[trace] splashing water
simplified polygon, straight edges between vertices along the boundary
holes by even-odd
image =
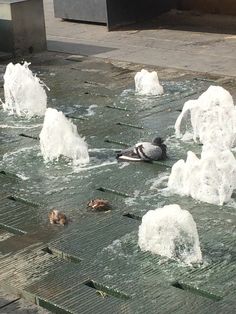
[[[223,151],[209,151],[203,148],[200,160],[192,151],[188,151],[186,162],[184,160],[180,160],[173,165],[168,183],[168,188],[174,193],[193,197],[195,199],[209,203],[219,205],[229,201],[233,192],[236,187],[236,161],[233,155],[229,150]]]
[[[18,63],[14,65],[15,64],[9,63],[7,66],[4,76],[4,89],[5,103],[3,103],[3,109],[8,111],[12,114],[15,114],[19,116],[24,116],[31,117],[36,115],[43,116],[46,110],[47,102],[47,96],[44,88],[45,86],[32,72],[29,68],[30,63],[25,62],[22,65]]]
[[[40,141],[41,151],[45,160],[50,161],[57,159],[62,155],[72,159],[75,165],[81,164],[85,164],[89,162],[89,157],[87,144],[84,139],[80,137],[77,131],[77,127],[72,122],[68,120],[62,112],[58,112],[56,109],[48,108],[46,111],[42,130],[40,134]]]
[[[178,204],[171,204],[155,210],[150,210],[143,216],[141,224],[139,228],[139,236],[138,243],[142,251],[147,251],[181,261],[189,265],[202,262],[202,257],[197,229],[196,225],[191,214],[186,210],[182,210]]]
[[[95,115],[95,111],[93,109],[97,108],[98,106],[95,104],[92,105],[91,104],[87,110],[87,112],[85,116],[91,116]]]
[[[190,100],[185,103],[183,109],[176,122],[175,126],[176,136],[183,139],[188,139],[192,138],[195,142],[199,141],[203,144],[217,147],[222,150],[231,148],[236,145],[236,111],[231,94],[220,86],[210,86],[207,91],[202,94],[197,100]]]
[[[142,68],[141,72],[137,72],[134,79],[135,81],[135,92],[141,95],[159,95],[163,94],[163,87],[160,85],[159,80],[157,74],[158,73],[154,71],[152,72],[148,72],[147,70],[143,69]]]

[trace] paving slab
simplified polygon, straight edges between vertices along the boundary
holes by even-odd
[[[173,11],[162,16],[155,20],[148,21],[147,24],[135,25],[112,32],[108,32],[106,26],[73,22],[59,19],[54,17],[53,0],[44,0],[44,4],[48,45],[48,49],[53,51],[94,56],[107,60],[116,60],[140,63],[146,65],[169,67],[222,75],[236,76],[236,59],[235,55],[236,39],[235,32],[236,18],[231,16],[225,16],[207,15],[197,16],[192,13]]]
[[[4,314],[8,314],[12,313],[12,314],[16,313],[21,314],[31,314],[35,313],[41,314],[45,314],[50,313],[46,310],[40,307],[32,304],[19,297],[19,296],[6,293],[1,287],[0,289],[0,312]]]

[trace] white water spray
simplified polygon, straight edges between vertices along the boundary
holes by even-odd
[[[148,72],[147,70],[143,69],[142,68],[141,72],[137,72],[134,79],[135,81],[135,90],[137,94],[144,95],[151,95],[156,96],[154,95],[159,95],[163,94],[163,87],[160,85],[159,80],[157,74],[158,73],[154,71],[152,72]]]
[[[147,251],[181,261],[187,264],[202,263],[202,257],[197,229],[196,225],[191,214],[186,210],[182,210],[178,204],[172,204],[174,205],[169,205],[149,211],[143,216],[141,224],[139,228],[139,238],[138,243],[142,251]]]
[[[3,103],[3,109],[8,111],[12,114],[15,114],[19,116],[24,116],[31,117],[36,115],[41,116],[45,114],[47,103],[47,96],[44,88],[45,86],[35,74],[34,76],[32,72],[29,68],[30,63],[25,62],[22,65],[18,63],[14,65],[15,64],[9,63],[7,66],[4,76],[4,89],[5,103]]]
[[[87,144],[84,139],[80,137],[77,131],[77,127],[69,120],[65,116],[62,112],[58,112],[56,109],[48,108],[46,111],[42,130],[40,134],[40,141],[41,151],[45,160],[50,161],[57,159],[61,156],[65,156],[72,159],[75,165],[84,164],[89,163],[89,157]]]
[[[192,138],[195,142],[199,141],[203,144],[210,146],[218,147],[219,150],[230,149],[236,145],[236,111],[231,94],[220,86],[210,86],[207,91],[202,94],[197,100],[190,100],[185,103],[183,109],[176,122],[175,126],[176,136],[183,139],[188,139]]]
[[[190,196],[198,200],[217,205],[222,205],[230,200],[233,191],[236,187],[236,161],[233,155],[229,150],[221,151],[204,149],[204,148],[200,159],[191,151],[188,152],[186,161],[180,160],[173,165],[168,183],[168,187],[171,192],[182,195]]]

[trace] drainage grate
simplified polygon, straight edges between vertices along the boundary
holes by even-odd
[[[20,300],[20,298],[17,298],[13,300],[8,302],[8,303],[5,304],[1,306],[0,307],[1,312],[3,313],[5,312],[2,312],[3,309],[16,302]],[[8,313],[8,310],[6,310],[6,313]]]
[[[8,179],[20,180],[20,179],[16,174],[9,172],[8,172],[4,170],[0,170],[0,176],[10,178]]]
[[[20,133],[19,136],[32,139],[39,140],[39,137],[34,136],[23,133]]]
[[[23,235],[27,233],[27,232],[15,227],[7,225],[8,224],[0,223],[0,228],[4,229],[4,230],[17,235]]]
[[[218,82],[218,80],[209,79],[200,77],[196,77],[192,79],[195,81],[202,81],[212,83]]]
[[[102,296],[102,297],[111,296],[124,300],[128,300],[131,297],[126,294],[115,289],[110,288],[102,284],[96,282],[92,280],[87,280],[89,281],[84,282],[84,286],[85,285],[96,290],[96,292]]]
[[[63,259],[64,260],[74,263],[78,263],[77,264],[81,262],[83,260],[79,258],[78,257],[71,254],[66,253],[60,250],[48,247],[46,247],[42,249],[43,252],[56,256]]]
[[[126,213],[124,214],[123,215],[123,216],[128,218],[140,221],[142,220],[142,217],[139,216],[131,213]]]
[[[65,116],[70,119],[78,120],[87,121],[88,119],[84,117],[71,115],[70,114],[66,114]]]
[[[131,110],[125,107],[126,108],[124,108],[117,106],[110,105],[106,105],[107,108],[120,110],[123,111],[131,111]]]
[[[36,296],[35,301],[35,302],[37,305],[42,307],[48,310],[58,314],[71,314],[74,313],[68,310],[64,309],[58,305],[51,302],[40,297]]]
[[[18,202],[29,205],[35,207],[40,207],[40,204],[35,202],[30,201],[21,197],[19,197],[15,195],[10,195],[12,196],[7,196],[8,199],[13,201]]]
[[[104,187],[100,187],[96,189],[99,191],[112,193],[114,194],[125,197],[133,197],[133,196],[123,192],[116,190]]]
[[[117,122],[116,124],[121,126],[125,126],[138,129],[144,129],[144,127],[142,126],[130,124],[129,123]]]
[[[194,294],[200,295],[207,298],[215,301],[219,301],[223,299],[223,297],[212,293],[210,291],[206,291],[190,285],[177,281],[171,284],[171,285],[176,288],[186,291],[188,291]]]

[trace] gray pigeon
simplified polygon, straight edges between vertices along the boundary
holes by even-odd
[[[163,160],[167,158],[166,150],[166,146],[163,142],[163,141],[160,137],[156,137],[152,142],[153,143],[147,142],[142,142],[138,143],[131,147],[118,152],[116,157],[118,160],[127,161],[152,161]]]

